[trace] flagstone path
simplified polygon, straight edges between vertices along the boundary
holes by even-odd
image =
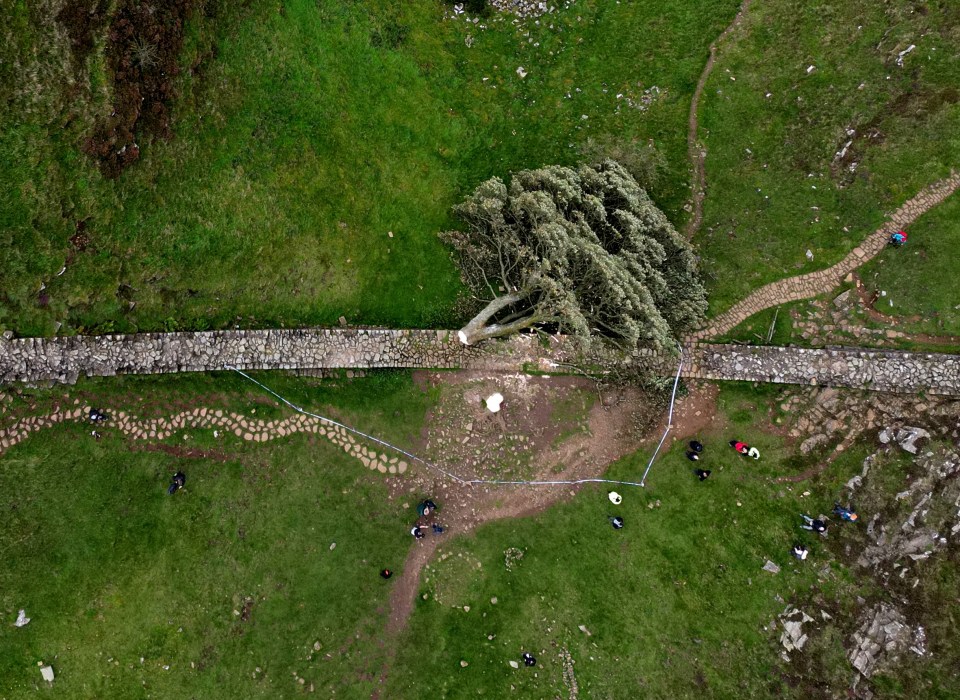
[[[849,274],[880,253],[887,246],[890,233],[906,227],[929,210],[942,202],[960,187],[960,174],[954,171],[951,176],[932,185],[905,203],[890,217],[888,221],[871,234],[840,262],[826,269],[777,281],[760,288],[738,303],[726,312],[711,320],[706,327],[689,335],[687,340],[696,342],[718,337],[728,332],[751,316],[763,310],[794,301],[816,297],[833,289]]]

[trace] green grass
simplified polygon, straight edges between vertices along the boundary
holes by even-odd
[[[797,342],[793,337],[793,322],[790,314],[792,310],[800,307],[800,303],[795,302],[764,310],[750,317],[724,335],[717,338],[716,342],[724,343],[731,342],[737,342],[755,345],[773,345],[780,346]],[[766,342],[769,335],[770,341]]]
[[[66,46],[56,43],[50,21],[18,4],[4,57],[31,67],[16,74],[0,122],[0,176],[7,185],[0,196],[0,265],[5,271],[0,324],[24,334],[66,333],[335,323],[342,314],[352,323],[438,326],[455,322],[450,308],[460,289],[457,271],[435,233],[455,224],[448,210],[483,179],[518,169],[576,161],[575,147],[591,136],[610,135],[654,141],[667,158],[668,169],[654,195],[676,219],[686,196],[685,121],[690,96],[710,42],[734,14],[735,0],[675,4],[584,1],[520,32],[507,22],[483,21],[487,28],[446,20],[440,0],[343,3],[339,0],[287,0],[282,3],[221,3],[211,15],[191,18],[181,64],[201,67],[181,74],[171,142],[143,140],[141,161],[115,181],[105,181],[78,149],[93,114],[110,109],[101,90],[103,62],[91,57],[92,87],[60,92],[71,76]],[[91,244],[59,278],[78,221],[85,221]],[[643,113],[624,104],[655,85],[665,92]]]
[[[393,650],[382,636],[390,585],[376,577],[382,565],[399,571],[410,546],[407,509],[389,498],[385,484],[327,443],[299,436],[257,446],[195,430],[170,442],[221,449],[229,456],[225,463],[137,451],[108,431],[96,442],[83,426],[67,425],[35,435],[2,456],[0,495],[0,611],[9,623],[22,607],[33,620],[23,629],[0,625],[0,696],[32,698],[40,685],[37,660],[53,664],[58,680],[38,692],[63,697],[294,697],[312,688],[323,697],[368,698]],[[621,487],[624,503],[612,507],[603,488],[585,488],[577,497],[533,517],[494,523],[446,542],[423,574],[413,617],[398,643],[382,697],[419,698],[426,688],[439,697],[566,697],[561,652],[570,653],[581,698],[805,697],[841,693],[851,678],[843,647],[865,604],[897,594],[897,587],[847,566],[865,542],[861,529],[836,524],[826,542],[799,530],[799,512],[826,512],[875,445],[868,439],[855,444],[815,479],[801,484],[774,484],[772,478],[803,472],[823,455],[798,456],[774,429],[785,388],[730,382],[721,386],[718,418],[699,438],[708,446],[701,465],[714,471],[709,481],[698,483],[679,443],[659,458],[644,489]],[[274,418],[281,409],[234,374],[83,381],[77,388],[25,389],[7,407],[6,420],[78,399],[150,416],[204,404]],[[269,373],[264,380],[293,400],[407,445],[420,433],[426,409],[439,395],[415,389],[406,373],[379,373],[365,379],[313,381]],[[900,592],[911,597],[910,618],[924,623],[933,657],[908,660],[871,684],[875,692],[891,697],[949,697],[956,687],[956,558],[947,553],[926,563],[924,585]],[[789,602],[809,611],[829,610],[835,621],[817,626],[808,649],[788,665],[781,662],[773,621]],[[862,516],[884,509],[913,473],[907,457],[897,450],[878,460],[857,503]],[[611,466],[608,477],[635,480],[647,463],[645,449]],[[761,460],[741,459],[725,443],[736,436],[760,448]],[[186,491],[167,497],[165,485],[176,468],[189,474]],[[811,558],[801,565],[789,556],[789,546],[798,539],[811,545]],[[509,667],[524,650],[539,657],[536,669]],[[625,517],[626,528],[615,532],[606,521],[614,512]],[[783,567],[776,576],[760,570],[767,558]],[[558,404],[557,417],[577,411],[567,402]],[[506,568],[510,548],[523,553]]]
[[[861,270],[861,276],[869,287],[885,291],[887,295],[878,301],[877,308],[885,314],[921,318],[906,322],[901,330],[905,332],[960,336],[960,299],[957,294],[956,253],[960,246],[960,196],[955,194],[944,203],[919,219],[908,231],[909,237],[907,246],[900,249],[888,248]]]
[[[774,435],[757,432],[758,416],[779,390],[729,384],[720,395],[728,419],[700,438],[708,445],[703,464],[715,473],[706,483],[697,482],[679,444],[654,465],[646,490],[619,488],[625,499],[620,507],[610,505],[602,488],[584,490],[575,500],[531,518],[490,525],[441,549],[453,554],[426,571],[421,596],[390,681],[389,696],[409,697],[428,684],[442,697],[565,697],[559,651],[565,647],[572,655],[581,698],[757,697],[792,696],[780,674],[768,624],[796,592],[806,590],[816,579],[813,563],[798,568],[788,554],[791,543],[800,536],[798,512],[806,506],[789,487],[772,487],[766,479],[784,472],[782,462],[789,453]],[[725,443],[735,435],[748,438],[764,454],[760,462],[739,459]],[[615,464],[608,477],[636,479],[645,467],[645,452]],[[513,670],[507,662],[519,659],[521,651],[531,651],[539,658],[538,668]],[[515,547],[525,554],[512,570],[505,568],[505,551]],[[619,533],[609,526],[607,515],[622,514],[627,525]],[[768,557],[784,567],[778,576],[760,570]],[[824,557],[818,542],[813,544],[815,560]]]
[[[42,432],[3,455],[0,473],[0,555],[7,564],[0,573],[0,608],[9,623],[23,607],[32,620],[26,628],[0,625],[0,694],[7,698],[35,697],[40,680],[37,660],[52,664],[58,677],[50,692],[62,697],[291,697],[312,687],[324,697],[369,697],[384,656],[378,640],[390,586],[376,574],[384,565],[400,571],[409,543],[406,524],[410,513],[389,497],[385,484],[329,443],[296,436],[260,447],[224,438],[217,444],[230,458],[224,463],[136,451],[105,429],[103,439],[95,442],[83,426],[72,425]],[[327,382],[311,390],[304,381],[271,376],[270,382],[292,392],[294,382],[308,406],[333,401],[333,410],[361,421],[368,428],[398,441],[419,433],[427,397],[412,387],[408,375],[384,375],[336,387]],[[228,378],[84,383],[82,395],[118,402],[125,390],[134,410],[152,408],[135,400],[141,391],[169,406],[200,388],[222,392],[206,398],[220,406],[250,410],[251,400]],[[178,468],[188,474],[187,489],[171,497],[165,493],[171,475]],[[19,411],[57,398],[42,393],[21,397],[13,407]],[[195,430],[190,446],[202,444],[211,431]],[[249,621],[237,615],[252,598]],[[258,402],[257,415],[270,411]]]
[[[885,3],[778,0],[752,4],[740,31],[724,48],[705,89],[701,117],[701,137],[707,147],[704,225],[697,238],[710,284],[712,314],[720,313],[763,283],[829,266],[840,259],[880,224],[885,214],[960,163],[960,64],[955,29],[960,19],[960,5],[943,0],[917,5],[906,0]],[[852,176],[844,164],[833,168],[834,157],[848,140],[847,129],[858,132],[849,152],[859,164]],[[895,59],[912,43],[917,46],[898,67]],[[815,255],[812,263],[804,256],[808,249]]]

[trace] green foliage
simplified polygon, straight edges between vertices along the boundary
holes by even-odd
[[[693,251],[623,166],[609,160],[597,165],[574,169],[558,166],[514,173],[508,188],[498,177],[484,182],[455,212],[468,225],[466,231],[448,231],[441,235],[459,254],[464,278],[477,294],[495,297],[463,331],[469,339],[497,336],[539,323],[555,323],[564,333],[610,339],[627,348],[639,345],[657,347],[672,346],[674,337],[700,320],[706,307],[705,291],[699,280]]]

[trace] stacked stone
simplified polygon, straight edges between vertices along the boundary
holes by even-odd
[[[553,337],[544,345],[537,336],[516,336],[471,347],[461,345],[452,331],[349,329],[274,330],[0,340],[0,382],[74,382],[79,375],[102,376],[226,370],[232,367],[245,370],[289,370],[405,368],[462,369],[513,372],[519,371],[574,372],[621,360],[617,353],[586,353],[577,338]],[[713,345],[687,345],[684,350],[683,376],[698,378],[849,387],[904,393],[923,391],[943,395],[960,395],[960,357],[952,355],[852,349],[815,349]],[[669,377],[676,372],[677,358],[674,353],[639,350],[629,360],[656,374]]]
[[[687,348],[688,362],[684,375],[704,379],[752,381],[858,388],[897,393],[915,393],[923,391],[931,394],[953,396],[960,395],[960,356],[943,354],[853,349],[817,349],[715,345],[701,345]]]
[[[520,336],[507,341],[468,347],[461,345],[454,331],[354,329],[279,329],[256,331],[221,331],[194,333],[158,333],[81,337],[0,339],[0,383],[19,382],[45,382],[74,383],[79,375],[102,376],[224,370],[233,367],[245,370],[271,369],[412,368],[514,370],[519,366],[548,367],[551,360],[565,361],[578,357],[578,344],[572,339],[559,338],[545,349],[534,336]]]

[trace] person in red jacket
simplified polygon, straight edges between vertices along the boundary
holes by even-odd
[[[738,453],[746,455],[750,449],[749,445],[743,442],[735,440],[731,440],[729,443]]]

